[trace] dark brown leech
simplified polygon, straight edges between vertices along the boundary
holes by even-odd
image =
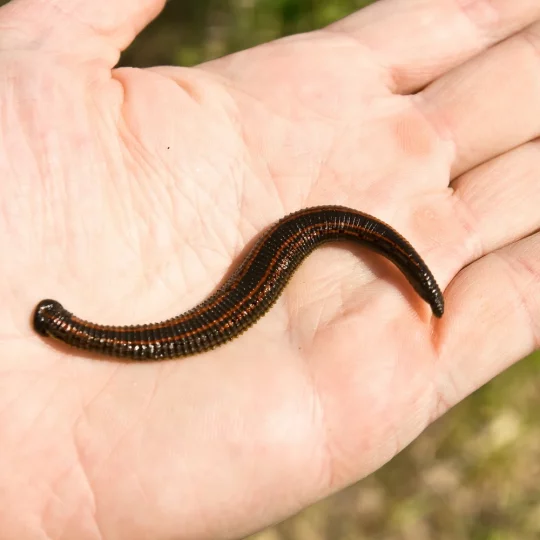
[[[112,356],[140,360],[148,360],[180,357],[199,353],[225,343],[236,337],[262,317],[274,303],[301,262],[317,247],[326,242],[345,240],[360,243],[383,255],[398,267],[416,291],[430,306],[435,317],[442,317],[444,310],[443,296],[430,270],[408,241],[387,224],[365,213],[339,206],[322,206],[301,210],[278,221],[264,233],[231,277],[219,290],[193,309],[161,323],[119,327],[93,324],[74,316],[55,300],[43,300],[35,307],[34,328],[41,335],[54,338],[75,347]]]

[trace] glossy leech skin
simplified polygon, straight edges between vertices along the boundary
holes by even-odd
[[[340,206],[320,206],[301,210],[285,217],[266,230],[231,277],[214,294],[189,311],[160,323],[130,326],[110,326],[91,323],[74,316],[55,300],[42,300],[36,308],[34,315],[34,329],[43,336],[52,337],[74,347],[115,357],[137,360],[155,360],[188,356],[214,348],[236,338],[265,314],[275,302],[298,266],[315,248],[329,241],[352,241],[368,247],[384,256],[398,267],[418,294],[428,303],[436,317],[442,317],[444,310],[443,296],[430,270],[408,241],[387,224],[365,213]]]

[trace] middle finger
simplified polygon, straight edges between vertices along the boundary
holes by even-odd
[[[540,135],[540,24],[537,23],[450,72],[433,83],[415,97],[420,109],[432,123],[442,138],[451,142],[454,152],[451,175],[454,178],[475,166],[535,138]]]

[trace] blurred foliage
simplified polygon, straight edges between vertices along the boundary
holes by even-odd
[[[143,66],[171,64],[189,66],[286,35],[307,31],[323,26],[341,18],[370,3],[370,0],[341,0],[332,2],[320,0],[202,0],[192,1],[170,0],[159,17],[140,34],[134,44],[123,55],[120,65]]]

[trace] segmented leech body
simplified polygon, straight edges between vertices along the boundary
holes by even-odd
[[[264,233],[231,277],[223,286],[207,299],[187,312],[160,323],[120,327],[94,324],[78,318],[63,308],[61,304],[53,300],[42,300],[35,309],[34,328],[41,335],[55,338],[71,346],[112,356],[137,360],[149,360],[181,357],[203,352],[225,343],[236,337],[262,317],[274,303],[301,262],[318,246],[329,241],[353,241],[368,247],[383,255],[398,267],[416,291],[430,305],[435,317],[441,317],[444,311],[443,296],[430,270],[408,241],[387,224],[362,212],[340,206],[320,206],[306,209],[293,213],[274,224]]]

